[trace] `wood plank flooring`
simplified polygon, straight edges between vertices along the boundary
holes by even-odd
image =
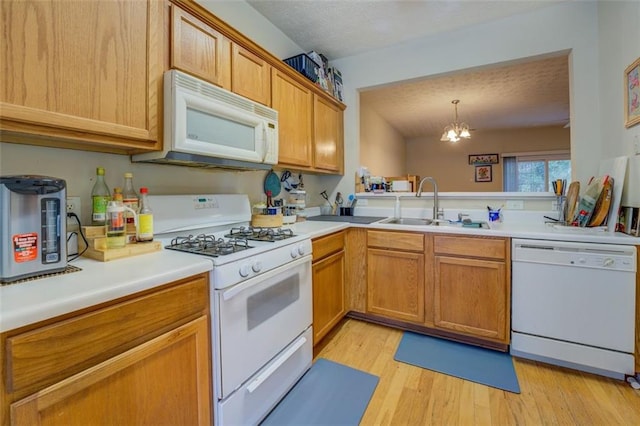
[[[365,371],[380,377],[379,383],[362,420],[361,425],[596,425],[640,425],[640,391],[633,390],[627,383],[599,376],[527,360],[513,358],[522,393],[516,394],[496,389],[395,361],[393,357],[402,335],[402,331],[353,319],[344,319],[315,349],[315,355]]]

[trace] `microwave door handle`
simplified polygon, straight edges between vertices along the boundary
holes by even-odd
[[[267,130],[267,126],[266,122],[263,126],[263,156],[262,163],[266,162],[267,157],[268,153],[268,145]]]

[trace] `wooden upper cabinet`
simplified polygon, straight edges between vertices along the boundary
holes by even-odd
[[[158,149],[160,105],[159,98],[162,81],[163,43],[163,2],[126,0],[69,2],[52,0],[25,0],[21,1],[3,1],[0,6],[0,60],[3,65],[3,83],[0,87],[0,126],[4,141],[125,153]]]
[[[279,112],[279,159],[278,164],[288,166],[311,168],[312,164],[313,93],[310,89],[300,84],[286,74],[274,68],[272,69],[271,94],[272,107]]]
[[[173,4],[171,8],[171,31],[170,66],[196,76],[231,91],[231,43],[222,33]]]
[[[343,111],[324,98],[315,94],[314,99],[314,168],[342,174],[344,169],[343,152]]]
[[[271,102],[271,66],[263,59],[237,44],[233,43],[231,60],[232,78],[231,90],[238,94],[265,105],[269,106]]]

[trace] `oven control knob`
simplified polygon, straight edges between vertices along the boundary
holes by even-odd
[[[293,247],[295,248],[292,248],[290,253],[292,258],[294,258],[294,259],[298,257],[298,252],[297,248]]]
[[[304,247],[303,245],[299,245],[297,249],[298,254],[301,256],[303,256],[305,253]]]
[[[249,264],[244,264],[240,266],[239,273],[241,277],[245,277],[249,276],[251,268]]]
[[[252,268],[253,272],[257,273],[261,271],[262,267],[262,263],[259,261],[257,261],[253,263]]]

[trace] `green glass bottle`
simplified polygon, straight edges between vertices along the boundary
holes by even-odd
[[[105,181],[105,169],[99,166],[96,171],[96,181],[93,187],[91,195],[92,197],[92,225],[97,226],[102,226],[106,224],[106,215],[107,205],[111,198],[110,191]]]

